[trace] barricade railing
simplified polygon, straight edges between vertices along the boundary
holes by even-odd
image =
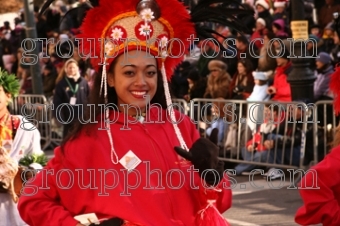
[[[197,99],[191,100],[189,104],[183,99],[172,99],[174,108],[189,116],[196,125],[202,136],[207,136],[214,126],[220,130],[219,137],[219,144],[221,147],[221,159],[229,162],[249,164],[255,164],[259,166],[283,168],[300,168],[305,167],[307,163],[315,164],[319,162],[332,148],[331,144],[335,134],[335,129],[339,124],[339,118],[333,114],[333,101],[319,101],[312,106],[308,106],[301,102],[251,102],[234,100],[214,99]],[[42,149],[53,148],[59,145],[62,140],[62,135],[63,125],[55,121],[52,116],[52,111],[50,107],[53,104],[52,99],[47,100],[44,95],[18,95],[9,106],[10,112],[13,114],[23,115],[37,127],[41,135],[42,145]],[[255,108],[259,112],[264,111],[258,106],[271,105],[277,105],[278,103],[288,117],[292,113],[288,111],[289,106],[304,106],[313,117],[307,120],[307,114],[305,114],[305,119],[300,122],[292,123],[292,118],[286,117],[279,127],[282,129],[275,129],[271,136],[283,136],[283,141],[280,147],[276,146],[269,150],[266,156],[259,161],[256,158],[259,151],[247,153],[245,148],[248,141],[252,139],[253,133],[259,129],[260,123],[264,118],[264,114],[255,115]],[[288,130],[296,131],[296,126],[301,127],[302,133],[301,139],[299,164],[293,164],[295,160],[293,155],[296,151],[295,140],[287,145],[287,138],[292,138],[295,134],[290,134],[291,137],[287,137]],[[286,162],[273,161],[273,159],[286,159]],[[243,159],[246,152],[248,159]],[[305,156],[308,160],[306,164]],[[252,115],[248,114],[252,111]],[[258,145],[254,141],[254,145]]]
[[[242,164],[238,169],[251,169],[248,165],[257,166],[283,168],[293,168],[295,169],[304,168],[303,163],[305,152],[305,136],[307,128],[308,118],[311,114],[311,110],[304,102],[253,102],[233,100],[215,99],[195,99],[190,102],[190,117],[200,131],[202,136],[208,136],[213,128],[218,128],[219,132],[218,137],[219,146],[221,147],[221,160]],[[275,105],[280,109],[281,121],[280,126],[268,123],[266,124],[262,123],[265,119],[274,121],[275,116],[272,110],[268,116],[266,105],[271,105],[273,109]],[[265,140],[274,140],[274,146],[268,148],[262,147]],[[248,150],[248,146],[252,146],[255,151]],[[255,135],[261,128],[262,134]],[[300,117],[301,112],[305,112],[299,119],[295,117]],[[267,129],[272,128],[271,132]],[[267,134],[265,138],[264,134]]]
[[[188,115],[190,110],[190,107],[186,100],[177,98],[173,98],[172,101],[174,108],[175,109],[186,115]]]
[[[314,156],[313,165],[319,162],[323,159],[325,155],[327,155],[332,148],[332,143],[335,136],[335,129],[339,124],[340,118],[335,115],[333,105],[334,104],[332,100],[322,100],[324,101],[319,101],[315,103],[316,107],[316,113],[315,111],[316,117],[318,122],[314,124],[313,132],[314,134],[313,138],[314,138],[313,148],[314,150]]]

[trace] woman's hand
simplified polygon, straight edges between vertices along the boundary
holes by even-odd
[[[86,226],[84,225],[80,223],[79,223],[75,226]]]

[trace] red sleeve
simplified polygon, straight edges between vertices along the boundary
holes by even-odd
[[[340,209],[339,205],[340,201],[340,192],[339,179],[336,175],[340,175],[340,146],[334,150],[321,162],[315,166],[311,172],[306,174],[299,185],[299,191],[304,203],[302,207],[298,209],[295,218],[296,222],[302,225],[308,225],[321,223],[326,226],[336,225],[340,225]]]
[[[291,90],[290,85],[287,81],[287,75],[283,74],[280,75],[280,76],[274,79],[274,83],[273,85],[276,89],[276,93],[273,99],[273,100],[277,100],[290,101],[291,99]]]
[[[62,159],[60,149],[56,147],[55,153],[55,157],[49,161],[47,166],[32,180],[25,185],[24,191],[21,195],[18,205],[18,209],[21,217],[28,225],[33,226],[39,226],[43,225],[50,226],[58,225],[73,226],[77,225],[78,221],[74,219],[70,212],[65,209],[59,202],[59,197],[56,184],[55,183],[55,174],[58,170],[62,168],[61,159]],[[48,169],[55,172],[54,173],[46,173]],[[40,189],[44,187],[48,189]],[[48,178],[45,180],[42,178]]]

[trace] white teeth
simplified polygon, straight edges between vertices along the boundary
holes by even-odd
[[[135,91],[131,93],[135,95],[141,95],[139,96],[144,95],[146,94],[146,91],[142,92],[138,92]]]

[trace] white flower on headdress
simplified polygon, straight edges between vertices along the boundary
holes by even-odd
[[[123,34],[124,34],[120,28],[116,28],[112,30],[111,36],[114,40],[118,40],[122,38]]]
[[[107,42],[105,45],[105,53],[108,54],[113,50],[114,46],[115,45],[111,42]]]
[[[160,44],[161,48],[165,48],[167,44],[168,40],[168,38],[164,36],[160,39]]]
[[[146,36],[151,34],[152,31],[149,25],[145,24],[141,24],[141,27],[139,29],[140,35]]]
[[[167,50],[166,52],[165,50],[161,52],[161,56],[164,58],[166,58],[168,55]]]
[[[151,9],[147,8],[149,9],[144,9],[140,14],[140,15],[145,22],[148,22],[155,18],[153,15],[154,13]]]

